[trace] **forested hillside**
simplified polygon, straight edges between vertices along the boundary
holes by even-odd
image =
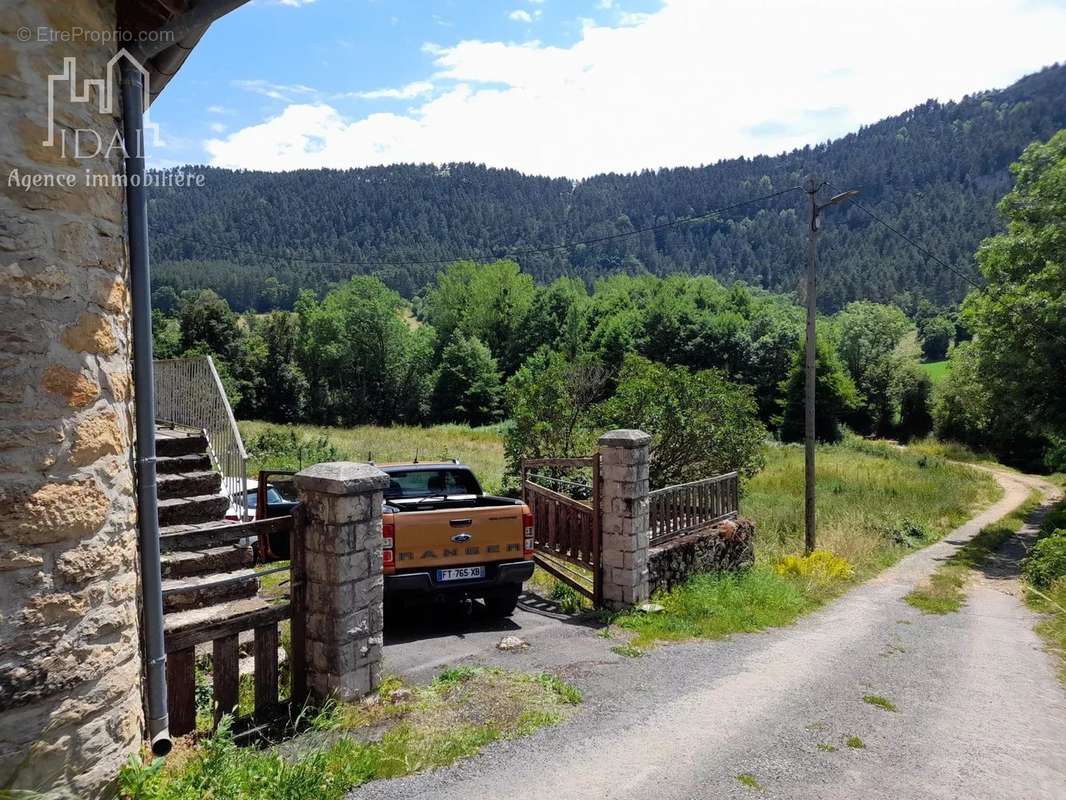
[[[176,299],[167,289],[213,288],[236,309],[292,308],[301,288],[323,293],[330,285],[356,274],[372,274],[406,297],[420,293],[447,262],[464,256],[488,260],[520,250],[598,237],[663,223],[799,184],[804,174],[814,170],[840,187],[862,189],[861,201],[944,260],[977,274],[973,255],[981,239],[1001,229],[994,205],[1012,186],[1007,167],[1031,141],[1046,139],[1066,124],[1066,66],[1054,66],[1003,89],[968,97],[957,103],[929,102],[833,142],[780,155],[724,161],[705,167],[600,175],[578,183],[469,164],[396,166],[346,170],[306,170],[277,173],[207,169],[204,188],[153,188],[150,203],[155,286],[161,306]],[[613,272],[710,274],[727,283],[738,280],[775,291],[795,291],[804,259],[804,194],[796,192],[724,214],[718,221],[687,224],[590,246],[511,256],[540,283],[566,274],[589,280]],[[962,279],[925,259],[854,206],[832,210],[822,242],[821,304],[826,311],[836,311],[852,300],[897,301],[908,307],[917,295],[941,305],[959,302],[968,288]]]

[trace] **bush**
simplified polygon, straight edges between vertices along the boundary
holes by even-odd
[[[256,469],[298,470],[316,463],[342,460],[343,454],[322,434],[312,437],[299,434],[294,428],[267,428],[255,436],[248,445],[248,455]],[[256,470],[250,470],[250,476]]]
[[[1060,529],[1066,529],[1066,504],[1063,504],[1050,511],[1045,517],[1041,524],[1039,538],[1043,538],[1051,535]]]
[[[1030,583],[1039,588],[1048,588],[1056,579],[1066,577],[1066,529],[1057,529],[1048,536],[1038,541],[1025,559],[1023,569],[1025,576]]]
[[[909,519],[899,519],[884,529],[885,536],[896,544],[910,548],[919,547],[929,539],[929,532],[924,525]],[[926,465],[919,463],[920,467]]]

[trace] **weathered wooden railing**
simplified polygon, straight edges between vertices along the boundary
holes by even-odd
[[[651,542],[654,546],[723,520],[736,517],[739,510],[739,490],[737,472],[725,474],[688,483],[663,488],[650,492],[650,520]]]
[[[253,522],[212,528],[201,532],[182,533],[184,546],[217,546],[253,537],[288,532],[290,537],[289,598],[271,604],[256,597],[248,604],[252,609],[226,617],[213,616],[166,631],[168,702],[171,734],[182,735],[194,731],[197,725],[196,648],[211,642],[211,659],[213,728],[224,714],[233,714],[240,724],[265,721],[280,715],[289,703],[301,705],[307,696],[304,626],[305,619],[303,549],[294,539],[297,534],[292,515]],[[243,717],[237,714],[240,693],[239,636],[246,631],[253,631],[254,683],[254,711]],[[283,704],[279,696],[279,625],[290,619],[291,650],[288,663],[291,680],[289,698]],[[259,574],[278,571],[267,566]]]
[[[602,577],[600,563],[599,454],[584,458],[526,459],[522,466],[522,495],[533,516],[535,559],[541,568],[567,583],[599,606],[602,596]],[[587,482],[530,472],[534,470],[562,470],[565,474],[586,469],[591,470],[591,480]],[[588,498],[587,503],[542,484],[550,483]],[[570,569],[571,564],[581,569]]]

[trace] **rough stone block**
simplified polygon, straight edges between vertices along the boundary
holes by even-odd
[[[385,473],[370,464],[351,462],[327,462],[315,465],[299,472],[295,477],[295,483],[300,493],[313,492],[324,494],[349,496],[370,493],[383,490],[389,483],[389,478]]]

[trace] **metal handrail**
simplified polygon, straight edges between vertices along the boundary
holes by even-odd
[[[241,518],[245,521],[250,520],[247,486],[247,454],[234,416],[219,375],[211,357],[206,355],[154,361],[156,416],[157,421],[201,430],[207,438],[209,456],[223,477],[224,493],[241,508]]]

